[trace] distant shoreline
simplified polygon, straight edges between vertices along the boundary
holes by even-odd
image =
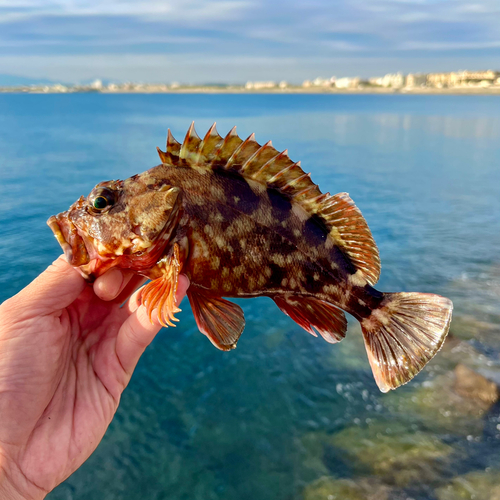
[[[249,89],[233,86],[223,87],[201,86],[181,86],[177,88],[161,89],[122,89],[110,91],[106,89],[99,90],[93,89],[70,89],[66,91],[62,91],[48,87],[6,87],[0,88],[0,93],[31,94],[64,94],[87,93],[112,94],[196,94],[202,93],[207,94],[324,94],[357,95],[377,94],[386,95],[500,95],[500,86],[488,87],[472,87],[438,88],[427,87],[394,89],[388,88],[367,87],[348,89],[313,87],[304,88],[300,87]]]

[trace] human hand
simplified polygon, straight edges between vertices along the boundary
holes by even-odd
[[[127,385],[139,358],[161,327],[151,323],[134,290],[143,280],[129,271],[110,270],[91,286],[61,257],[18,294],[0,305],[0,498],[19,499],[41,499],[81,466],[99,444],[118,406],[121,394]],[[181,275],[177,292],[177,303],[182,300],[189,285],[187,277]],[[131,294],[130,301],[120,307]]]

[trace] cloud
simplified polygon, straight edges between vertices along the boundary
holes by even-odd
[[[66,17],[89,16],[132,16],[140,18],[159,19],[165,18],[171,21],[198,22],[196,21],[209,22],[214,20],[229,21],[239,16],[250,3],[244,0],[236,0],[232,1],[226,0],[147,0],[143,1],[109,0],[98,1],[86,0],[60,0],[56,1],[36,0],[29,1],[23,0],[17,2],[10,0],[0,0],[0,12],[4,11],[7,15],[0,18],[0,23],[15,19],[35,18],[39,16],[62,16]]]
[[[164,61],[175,61],[170,79],[183,80],[189,66],[192,70],[191,80],[197,79],[196,60],[206,67],[205,80],[217,81],[223,77],[215,67],[229,60],[242,70],[237,74],[243,75],[249,61],[265,60],[274,61],[271,65],[263,64],[262,68],[271,76],[273,67],[286,67],[285,61],[293,60],[304,67],[303,78],[312,61],[341,61],[348,58],[358,63],[360,74],[366,61],[393,59],[393,69],[406,65],[406,59],[466,57],[494,58],[500,54],[500,1],[489,0],[273,0],[141,0],[0,0],[0,51],[13,59],[2,71],[13,71],[15,59],[34,63],[38,60],[65,61],[73,68],[68,74],[105,72],[107,66],[116,67],[112,58],[127,66],[121,73],[141,75],[152,74],[142,62],[160,58]],[[78,72],[73,60],[88,65]],[[46,71],[54,72],[59,63],[46,67]],[[216,61],[210,76],[208,61]],[[100,65],[104,58],[108,63]]]

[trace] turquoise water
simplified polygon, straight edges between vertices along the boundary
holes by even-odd
[[[144,354],[103,442],[84,466],[48,497],[52,500],[75,499],[296,499],[343,498],[365,498],[366,490],[383,492],[384,498],[451,499],[460,480],[500,485],[500,408],[495,405],[481,410],[453,393],[453,371],[458,362],[500,379],[500,98],[485,96],[201,95],[1,95],[0,101],[0,302],[18,291],[61,253],[45,221],[50,215],[62,211],[101,180],[127,177],[158,164],[155,146],[163,147],[168,126],[179,141],[193,119],[201,136],[215,120],[222,135],[235,125],[243,138],[254,132],[260,144],[271,139],[278,150],[287,148],[325,192],[348,191],[366,217],[380,250],[382,262],[381,291],[432,291],[449,297],[456,303],[451,342],[415,381],[392,394],[381,395],[373,381],[356,322],[352,320],[348,337],[336,347],[310,336],[279,312],[268,298],[240,301],[248,323],[235,352],[221,353],[198,332],[188,304],[184,303],[179,327],[162,331]]]

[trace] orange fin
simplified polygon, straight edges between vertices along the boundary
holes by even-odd
[[[449,299],[434,294],[416,293],[387,293],[380,307],[374,310],[370,316],[362,320],[361,324],[368,356],[375,380],[380,390],[385,393],[406,383],[414,377],[437,352],[442,345],[449,330],[453,305]]]
[[[327,302],[311,297],[306,297],[290,295],[285,297],[279,296],[273,297],[273,299],[283,313],[287,315],[292,319],[300,326],[314,336],[317,336],[315,329],[327,342],[334,343],[341,341],[345,336],[347,328],[347,323],[344,312]]]
[[[159,147],[157,147],[157,151],[160,158],[163,164],[164,163],[168,163],[168,157],[167,153],[163,152]]]
[[[194,164],[195,163],[199,153],[199,147],[203,141],[201,139],[195,131],[194,122],[192,122],[190,126],[180,149],[179,153],[179,157],[186,160],[190,161]]]
[[[175,326],[171,321],[178,321],[174,314],[181,311],[177,306],[176,294],[180,269],[179,256],[179,248],[176,243],[174,246],[174,254],[161,260],[156,267],[163,272],[163,275],[152,281],[143,288],[140,296],[142,305],[146,307],[149,318],[151,321],[153,312],[157,308],[158,320],[162,326]]]
[[[180,143],[176,141],[171,132],[169,128],[168,130],[166,146],[166,151],[164,152],[159,148],[157,146],[157,151],[162,162],[163,163],[177,163],[179,156],[181,145]]]
[[[238,340],[245,326],[245,322],[242,309],[237,305],[222,298],[203,293],[198,289],[191,287],[187,293],[199,330],[208,337],[211,342],[218,348],[225,351],[230,350],[235,348]]]
[[[370,285],[374,285],[379,279],[381,267],[378,249],[367,224],[360,211],[347,193],[339,193],[327,198],[318,204],[318,213],[325,221],[330,230],[330,235],[338,246],[346,253],[355,267]]]

